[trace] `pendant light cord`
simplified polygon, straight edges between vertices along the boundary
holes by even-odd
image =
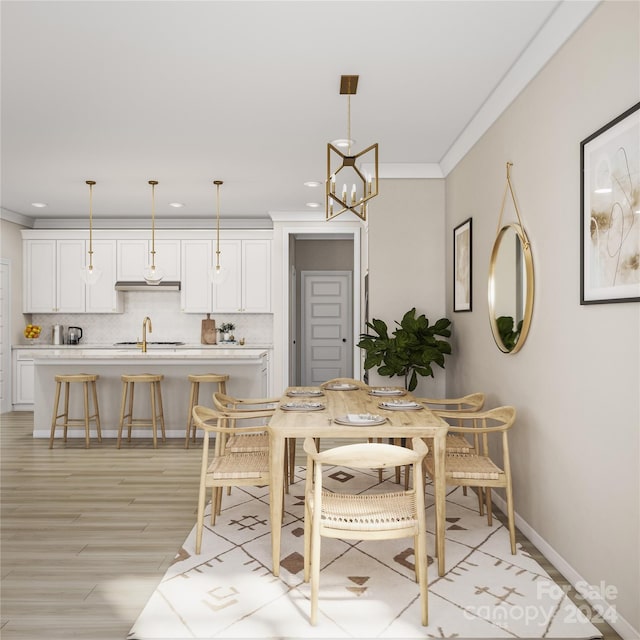
[[[149,183],[152,188],[152,238],[151,259],[151,264],[152,270],[155,270],[155,206],[155,187],[158,182],[150,179]]]
[[[88,180],[86,182],[89,186],[89,252],[88,250],[89,258],[89,270],[93,270],[92,257],[93,253],[92,246],[92,210],[93,208],[92,203],[93,187],[96,181]]]

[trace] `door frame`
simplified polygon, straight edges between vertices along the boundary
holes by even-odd
[[[353,302],[353,272],[348,270],[315,270],[308,270],[300,271],[300,282],[301,286],[300,305],[300,324],[304,327],[305,319],[306,300],[304,284],[306,276],[320,275],[329,277],[336,276],[347,277],[351,299],[351,305],[348,312],[348,316],[347,320],[352,329],[354,325]],[[300,368],[301,380],[304,380],[306,367],[306,356],[305,343],[303,339],[304,331],[300,333]],[[349,358],[351,366],[351,372],[347,372],[343,377],[353,377],[354,365],[353,353],[351,353]]]
[[[12,410],[13,380],[11,343],[12,339],[11,310],[11,261],[3,258],[0,262],[2,269],[2,277],[4,281],[2,295],[2,330],[0,352],[0,357],[2,360],[2,390],[0,412],[4,413]]]
[[[295,301],[290,300],[290,288],[291,260],[290,237],[304,239],[349,239],[353,241],[353,308],[352,323],[353,365],[354,377],[361,378],[363,369],[363,359],[357,345],[363,324],[362,311],[362,274],[363,270],[362,257],[367,253],[362,245],[363,239],[362,226],[360,222],[317,221],[301,222],[290,218],[285,214],[271,213],[274,224],[276,246],[281,255],[280,267],[274,270],[276,289],[281,297],[279,306],[274,306],[275,317],[274,322],[274,354],[277,361],[273,363],[274,373],[272,384],[279,393],[290,384],[290,351],[294,346],[292,342],[295,338],[295,328],[290,325],[290,304]],[[278,356],[279,349],[282,355]]]

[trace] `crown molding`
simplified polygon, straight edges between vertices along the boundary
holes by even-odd
[[[589,0],[579,1],[563,0],[531,41],[518,60],[514,63],[439,163],[445,178],[464,157],[481,137],[516,98],[560,48],[582,24],[601,2],[601,0]]]

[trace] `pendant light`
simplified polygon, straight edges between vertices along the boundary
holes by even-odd
[[[89,187],[89,238],[88,261],[88,265],[81,269],[81,277],[86,285],[94,285],[99,279],[102,274],[101,270],[94,267],[93,262],[92,228],[92,210],[93,186],[97,183],[92,180],[87,180],[86,183]]]
[[[155,180],[149,180],[152,192],[152,233],[150,257],[150,262],[144,270],[143,275],[145,281],[150,285],[157,285],[162,281],[164,274],[162,270],[155,265],[155,194],[155,187],[159,182]]]
[[[220,180],[214,180],[213,183],[216,187],[216,236],[215,265],[213,265],[209,271],[210,279],[216,284],[220,284],[226,280],[228,273],[228,271],[221,266],[220,261],[220,191],[220,187],[224,182]]]
[[[330,220],[346,211],[350,211],[366,222],[368,200],[378,195],[378,143],[373,144],[357,154],[352,153],[351,147],[354,142],[351,138],[351,115],[350,102],[351,96],[356,94],[359,76],[355,75],[341,75],[340,94],[347,95],[347,138],[343,140],[337,140],[327,146],[326,210],[326,220]],[[342,185],[340,190],[336,193],[336,182]],[[341,146],[347,149],[346,154],[339,149]]]

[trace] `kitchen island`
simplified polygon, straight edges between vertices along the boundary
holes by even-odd
[[[243,348],[200,348],[150,349],[145,353],[136,349],[90,348],[81,349],[49,348],[34,351],[34,437],[49,437],[55,390],[54,375],[59,374],[94,373],[99,375],[98,396],[103,438],[115,438],[118,430],[122,388],[120,375],[146,373],[163,374],[162,391],[167,437],[184,438],[190,391],[189,374],[218,373],[228,374],[227,392],[238,397],[264,397],[269,395],[269,351],[265,349]],[[150,417],[150,402],[148,390],[141,388],[136,394],[134,412],[141,417]],[[70,412],[73,417],[82,415],[82,393],[72,385],[71,391]],[[200,390],[200,403],[211,407],[213,386],[203,384]],[[133,430],[133,437],[151,437],[150,429],[142,427]],[[70,428],[68,437],[84,437],[84,427]]]

